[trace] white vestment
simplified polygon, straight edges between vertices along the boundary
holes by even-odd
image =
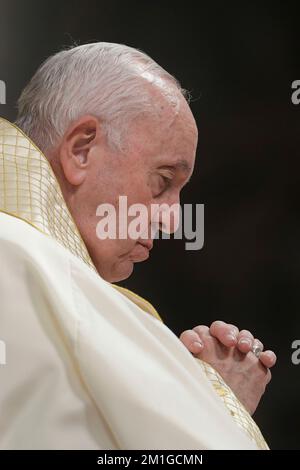
[[[0,119],[0,338],[6,349],[6,364],[0,365],[0,449],[248,449],[267,448],[259,429],[231,391],[213,369],[193,357],[180,341],[161,320],[151,305],[134,294],[104,281],[95,270],[71,216],[64,202],[59,186],[45,157],[21,131],[4,119]]]

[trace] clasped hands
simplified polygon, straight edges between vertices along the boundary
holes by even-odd
[[[265,351],[262,342],[254,337],[249,330],[239,330],[236,326],[220,321],[214,321],[210,327],[202,325],[197,326],[190,330],[186,330],[180,335],[180,339],[187,349],[196,357],[210,364],[221,376],[250,414],[254,413],[264,393],[266,388],[272,377],[270,369],[275,365],[277,359],[275,353],[269,350]]]

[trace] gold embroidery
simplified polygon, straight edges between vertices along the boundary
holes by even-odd
[[[95,269],[84,243],[66,206],[61,191],[48,161],[36,147],[21,131],[4,119],[0,119],[0,157],[2,161],[0,176],[2,184],[0,192],[0,210],[25,220],[42,232],[54,238],[93,269]]]
[[[211,382],[214,388],[235,421],[257,445],[260,450],[268,450],[269,448],[259,428],[254,421],[245,408],[237,398],[228,385],[224,381],[220,375],[208,364],[200,359],[196,359]]]

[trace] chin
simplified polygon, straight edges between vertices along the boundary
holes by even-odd
[[[113,283],[122,281],[130,277],[133,272],[134,267],[134,263],[132,261],[126,260],[127,261],[123,261],[112,267],[109,276],[103,278],[109,282]]]

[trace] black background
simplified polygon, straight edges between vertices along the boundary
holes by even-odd
[[[180,80],[183,87],[191,91],[194,99],[191,105],[199,128],[199,141],[197,162],[193,179],[182,194],[182,203],[205,203],[205,247],[199,251],[185,251],[183,240],[157,241],[149,262],[137,265],[133,276],[123,284],[150,300],[158,309],[165,323],[177,334],[199,324],[209,324],[218,318],[250,330],[278,355],[278,363],[273,372],[273,379],[255,417],[272,449],[300,448],[298,425],[300,410],[298,399],[300,388],[300,368],[291,363],[291,341],[300,338],[300,249],[299,177],[300,107],[291,103],[291,82],[300,78],[300,13],[295,2],[241,2],[237,4],[209,2],[123,1],[110,0],[57,2],[0,0],[0,78],[7,84],[7,105],[0,105],[0,115],[13,120],[16,116],[16,101],[20,92],[42,61],[62,47],[94,41],[120,42],[142,49]]]

